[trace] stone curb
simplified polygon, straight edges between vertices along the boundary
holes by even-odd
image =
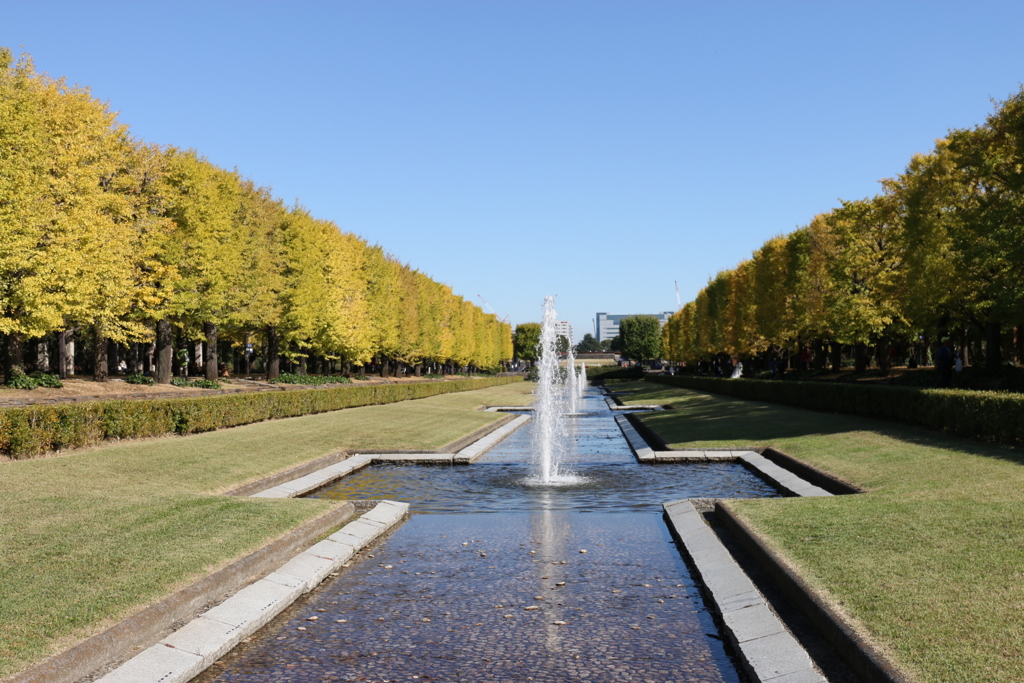
[[[904,674],[868,641],[857,633],[824,599],[784,562],[780,556],[764,544],[760,536],[736,515],[726,502],[717,502],[715,510],[716,517],[721,520],[728,531],[768,574],[771,578],[821,633],[860,680],[869,683],[912,683],[912,679]]]
[[[835,495],[844,495],[864,493],[865,490],[826,472],[817,469],[781,451],[769,447],[760,450],[761,455],[813,484],[831,492]]]
[[[412,463],[430,465],[456,465],[471,464],[477,460],[491,448],[531,419],[530,415],[512,416],[499,427],[455,453],[449,454],[425,453],[397,453],[373,454],[373,464],[388,462],[395,463]]]
[[[147,646],[169,631],[171,624],[190,617],[198,610],[228,594],[238,591],[255,577],[267,573],[287,560],[298,550],[309,546],[314,540],[351,517],[355,511],[352,503],[345,503],[289,532],[249,555],[149,606],[134,615],[13,677],[6,679],[4,683],[73,683],[111,664],[131,657],[138,647]]]
[[[639,405],[626,405],[616,402],[617,400],[612,397],[606,396],[604,399],[610,410],[615,411],[640,410],[645,411],[659,411],[664,410],[664,406],[659,404]]]
[[[757,683],[827,683],[827,679],[816,670],[809,655],[770,609],[764,599],[688,499],[663,504],[670,527],[685,549],[720,614],[725,634],[733,645],[751,679]]]
[[[656,462],[656,456],[654,451],[640,435],[629,421],[625,415],[615,415],[614,419],[638,461],[642,463],[651,463]]]
[[[186,683],[200,673],[282,611],[301,595],[311,590],[350,559],[358,551],[394,527],[407,515],[409,505],[384,500],[368,512],[330,536],[297,555],[281,566],[134,657],[100,679],[100,683]]]
[[[455,453],[399,453],[357,454],[329,466],[318,469],[292,480],[277,484],[251,495],[255,497],[270,498],[288,498],[301,496],[320,488],[371,464],[386,463],[412,463],[424,465],[445,465],[468,464],[475,462],[488,450],[531,419],[530,416],[509,416],[510,419],[489,430],[485,435]]]
[[[224,495],[233,496],[249,496],[272,487],[285,483],[343,461],[350,456],[346,451],[339,451],[292,468],[274,475],[269,476],[231,490]]]
[[[817,469],[783,452],[770,447],[737,451],[728,449],[674,450],[660,437],[639,419],[636,413],[626,416],[636,430],[655,450],[658,462],[692,462],[706,460],[711,461],[737,459],[740,452],[755,452],[810,483],[836,495],[863,493],[863,489],[823,471]]]
[[[439,449],[439,453],[456,453],[492,433],[500,429],[511,422],[515,419],[515,415],[505,415],[500,419],[475,431],[468,435],[454,441]]]
[[[510,421],[481,439],[467,446],[456,453],[454,459],[454,464],[470,464],[479,459],[482,455],[531,419],[530,415],[520,415]]]
[[[290,498],[299,496],[322,487],[337,479],[368,466],[373,460],[373,456],[357,454],[330,466],[322,468],[293,480],[276,485],[251,495],[252,497],[271,498]]]

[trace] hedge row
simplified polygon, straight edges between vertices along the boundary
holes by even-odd
[[[708,377],[649,375],[648,380],[681,387],[753,400],[778,403],[820,411],[844,413],[903,422],[965,437],[1016,445],[1024,443],[1024,395],[950,389],[923,389],[911,387],[862,385],[841,383],[712,378]]]
[[[259,392],[207,397],[140,400],[119,400],[26,406],[0,409],[0,453],[17,459],[68,448],[77,448],[97,444],[106,439],[140,438],[172,434],[188,434],[247,424],[269,419],[291,417],[361,406],[384,404],[523,381],[521,377],[492,377],[444,382],[428,382],[272,392]]]
[[[615,365],[608,365],[604,366],[586,366],[587,380],[602,382],[607,379],[641,379],[644,375],[642,368],[638,366],[622,367]]]

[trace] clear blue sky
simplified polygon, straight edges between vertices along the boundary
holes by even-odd
[[[734,266],[771,236],[792,230],[839,202],[875,194],[879,179],[899,173],[914,152],[927,152],[949,128],[976,125],[1024,80],[1024,2],[570,2],[521,0],[308,2],[41,2],[4,2],[0,16],[0,44],[32,55],[39,69],[88,86],[146,141],[195,148],[216,164],[238,169],[289,202],[297,199],[314,213],[372,241],[475,302],[479,293],[513,323],[539,320],[544,294],[558,294],[559,316],[573,323],[578,338],[592,329],[595,312],[625,313],[675,310],[674,280],[688,302],[716,271]]]

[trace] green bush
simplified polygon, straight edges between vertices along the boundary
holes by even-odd
[[[171,384],[178,387],[187,388],[221,389],[221,384],[215,380],[208,380],[203,378],[191,380],[185,377],[178,377],[176,376],[171,378]],[[150,379],[149,384],[153,384],[151,377],[145,379]]]
[[[586,368],[587,375],[587,379],[593,381],[595,380],[600,383],[607,379],[641,379],[644,374],[641,366],[621,367],[614,365],[607,366],[595,366]]]
[[[14,389],[32,390],[38,387],[39,383],[19,368],[14,368],[11,373],[11,377],[7,380],[7,386]]]
[[[281,392],[264,392],[166,399],[95,401],[81,404],[61,403],[0,409],[0,453],[16,458],[28,457],[52,451],[93,445],[107,439],[136,438],[173,434],[189,434],[252,423],[264,420],[298,416],[368,405],[376,405],[507,384],[522,380],[522,377],[494,377],[443,382],[367,385]]]
[[[153,385],[155,380],[151,377],[140,374],[130,374],[125,379],[126,383],[137,385]]]
[[[324,376],[301,375],[286,373],[281,373],[277,379],[270,381],[273,383],[319,386],[319,385],[341,383],[352,383],[349,378],[342,376],[334,377]]]
[[[778,381],[681,376],[650,375],[649,381],[752,400],[779,403],[813,410],[844,413],[903,422],[965,437],[1016,445],[1024,443],[1024,395],[1013,393],[855,384],[828,382]]]
[[[62,388],[63,385],[60,379],[57,375],[42,372],[37,370],[30,374],[30,376],[36,383],[38,387],[53,388]]]

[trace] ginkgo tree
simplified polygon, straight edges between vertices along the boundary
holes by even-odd
[[[315,357],[326,371],[335,360],[347,368],[377,360],[386,368],[393,364],[412,365],[418,374],[424,363],[452,368],[497,368],[512,356],[511,329],[442,284],[389,256],[383,249],[314,216],[298,205],[288,208],[252,180],[213,164],[197,151],[160,146],[134,139],[107,106],[84,89],[36,72],[28,56],[16,60],[10,50],[0,48],[0,321],[6,382],[23,370],[26,342],[77,328],[92,346],[95,379],[107,378],[106,347],[155,341],[155,375],[158,383],[170,382],[173,362],[187,345],[197,363],[201,345],[206,379],[218,377],[218,351],[224,344],[259,346],[269,378],[279,374],[281,355],[304,366]]]

